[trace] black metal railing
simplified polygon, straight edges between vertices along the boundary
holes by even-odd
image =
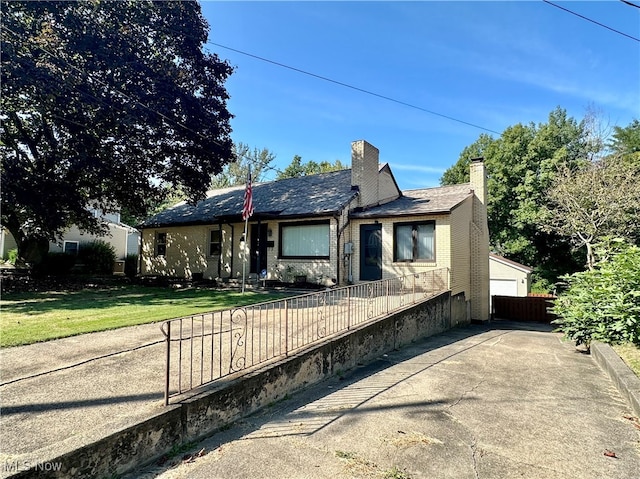
[[[169,404],[170,398],[219,379],[288,355],[330,337],[430,298],[449,289],[449,270],[444,268],[404,276],[363,283],[252,305],[169,320],[162,323],[161,329],[166,343],[165,406]]]

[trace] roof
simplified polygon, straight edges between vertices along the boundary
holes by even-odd
[[[284,179],[265,183],[257,183],[253,185],[254,218],[287,217],[301,217],[324,216],[339,212],[357,195],[357,191],[351,187],[351,169],[301,177]],[[240,221],[244,197],[245,185],[209,191],[206,199],[198,202],[195,206],[182,202],[147,219],[139,226],[142,228],[185,225],[209,224],[224,220],[231,221]]]
[[[459,204],[467,198],[473,195],[472,191],[469,184],[461,184],[457,185],[445,186],[424,189],[403,191],[401,197],[388,203],[352,213],[350,217],[357,218],[369,218],[395,216],[406,216],[430,214],[439,214],[448,213]]]
[[[495,254],[491,253],[489,255],[490,259],[492,259],[496,261],[520,270],[526,273],[531,273],[534,269],[524,265],[516,262]]]

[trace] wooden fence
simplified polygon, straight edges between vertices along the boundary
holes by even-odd
[[[492,302],[493,308],[492,315],[493,319],[505,319],[521,321],[527,321],[549,323],[557,318],[548,310],[552,307],[555,297],[551,295],[531,295],[527,297],[497,296],[492,296]]]

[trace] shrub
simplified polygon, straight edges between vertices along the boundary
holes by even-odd
[[[69,274],[75,263],[76,258],[73,254],[49,252],[46,255],[40,263],[34,267],[34,274],[37,276],[49,276],[47,275],[61,276]]]
[[[18,257],[18,249],[16,248],[8,251],[7,256],[8,262],[13,265],[15,265],[17,261]]]
[[[78,252],[78,262],[84,264],[85,272],[92,274],[111,274],[113,271],[113,267],[116,257],[115,250],[112,245],[102,240],[95,240],[90,242],[80,244]]]
[[[630,342],[640,346],[640,247],[623,243],[618,241],[596,249],[599,259],[593,270],[579,272],[563,277],[568,287],[565,292],[559,295],[552,310],[559,318],[554,322],[567,337],[576,341],[576,345],[585,344],[588,348],[593,340],[611,343]]]
[[[126,256],[125,261],[124,271],[126,276],[130,278],[134,278],[137,274],[138,270],[138,254],[130,254]]]

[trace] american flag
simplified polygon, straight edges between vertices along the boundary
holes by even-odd
[[[252,195],[251,172],[249,170],[245,192],[242,213],[242,217],[243,221],[246,220],[253,214],[254,210]]]

